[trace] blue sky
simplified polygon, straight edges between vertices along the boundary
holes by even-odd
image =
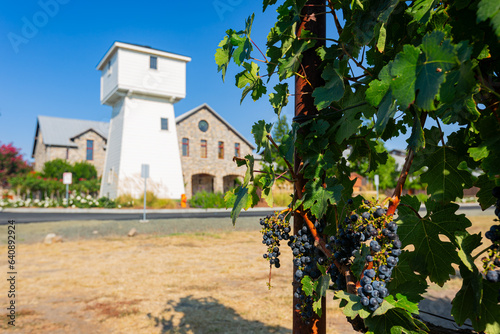
[[[21,149],[26,158],[31,158],[37,116],[41,115],[104,121],[109,121],[112,109],[99,103],[99,83],[100,73],[96,69],[97,63],[115,41],[134,43],[189,56],[193,59],[187,66],[187,97],[175,105],[175,113],[179,115],[206,102],[252,142],[251,127],[258,119],[277,120],[266,98],[254,103],[249,97],[240,105],[241,91],[234,86],[234,75],[237,71],[234,65],[223,84],[214,61],[214,53],[227,28],[243,29],[245,19],[252,13],[256,13],[252,35],[258,45],[264,47],[267,34],[277,14],[272,9],[262,15],[262,1],[255,0],[132,1],[32,0],[23,2],[3,1],[0,5],[0,142],[13,144]],[[389,148],[405,148],[404,139],[388,144]],[[293,114],[292,104],[283,110],[290,120]]]

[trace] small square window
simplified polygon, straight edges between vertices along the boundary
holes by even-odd
[[[110,59],[107,63],[107,65],[106,70],[108,75],[111,75],[112,71],[112,66],[111,61]]]
[[[157,62],[158,58],[155,56],[150,56],[150,68],[153,69],[157,69]]]
[[[166,118],[161,118],[161,130],[168,130],[168,119]]]

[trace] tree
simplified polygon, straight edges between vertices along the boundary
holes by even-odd
[[[22,155],[19,148],[14,147],[11,142],[10,144],[2,144],[0,147],[0,180],[2,187],[8,186],[8,179],[15,176],[24,174],[28,173],[32,169],[29,163],[23,159]]]
[[[458,267],[464,284],[453,300],[452,314],[459,325],[470,319],[475,330],[487,333],[500,333],[500,317],[498,269],[500,226],[493,226],[484,240],[481,235],[466,232],[471,223],[458,209],[455,199],[463,197],[463,190],[474,185],[479,188],[478,201],[483,209],[496,205],[500,217],[500,78],[500,14],[497,0],[417,1],[378,0],[336,1],[302,0],[263,0],[264,11],[276,5],[277,19],[267,38],[266,48],[257,47],[251,36],[254,14],[247,19],[243,30],[228,30],[214,57],[224,79],[231,61],[243,70],[236,75],[236,87],[243,89],[242,96],[258,100],[267,93],[269,82],[278,81],[269,95],[270,103],[278,115],[290,96],[287,79],[295,76],[296,115],[288,139],[276,146],[270,133],[271,125],[261,120],[251,129],[264,161],[270,163],[273,151],[278,152],[285,161],[295,187],[294,197],[287,210],[262,220],[264,242],[269,247],[265,257],[278,268],[279,238],[289,238],[294,257],[297,303],[294,315],[300,314],[306,325],[294,325],[294,332],[318,331],[323,320],[322,298],[331,280],[344,313],[355,329],[372,333],[400,333],[447,332],[417,320],[418,304],[430,281],[443,286]],[[353,182],[349,178],[352,168],[342,154],[349,147],[353,149],[349,161],[360,162],[367,158],[373,169],[385,162],[385,157],[377,151],[377,140],[385,141],[405,133],[410,128],[406,161],[391,198],[387,203],[373,203],[352,195]],[[241,211],[257,204],[256,188],[263,187],[263,195],[275,182],[275,171],[271,169],[257,179],[253,177],[253,157],[249,155],[236,162],[248,169],[242,185],[226,195],[226,204],[232,207],[233,224]],[[419,215],[420,201],[416,196],[400,196],[407,179],[412,172],[420,173],[421,182],[427,184],[426,215]],[[333,30],[324,35],[320,28],[326,15],[331,16]],[[294,224],[294,235],[289,235],[291,212],[301,219],[300,225]],[[441,124],[460,125],[446,137]],[[485,255],[484,266],[478,267],[473,260]]]
[[[273,127],[272,137],[275,142],[278,146],[285,142],[291,130],[289,125],[287,119],[286,115],[282,114],[278,119],[278,120]],[[273,159],[274,163],[276,164],[275,169],[276,173],[280,174],[284,173],[288,171],[288,169],[284,160],[279,154],[275,153]]]
[[[387,151],[384,145],[381,141],[377,141],[377,145],[376,148],[377,154],[383,155],[387,155],[387,159],[385,163],[378,164],[375,169],[370,168],[368,156],[358,162],[352,166],[353,170],[360,175],[368,178],[373,181],[375,175],[379,175],[380,189],[395,188],[399,174],[396,168],[396,160],[391,156],[387,154]]]

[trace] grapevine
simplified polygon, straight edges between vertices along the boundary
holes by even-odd
[[[485,233],[485,237],[491,241],[492,243],[487,252],[487,256],[482,259],[483,263],[483,267],[486,279],[491,282],[494,283],[500,282],[500,224],[494,225]],[[500,187],[495,187],[492,192],[492,194],[497,200],[495,206],[495,215],[499,218],[495,220],[500,221]],[[500,288],[498,294],[498,301],[500,304]]]
[[[470,233],[471,221],[458,211],[466,189],[476,186],[478,205],[484,210],[491,210],[500,218],[500,14],[497,0],[433,1],[263,0],[263,10],[277,9],[277,19],[266,40],[265,47],[257,47],[259,37],[251,37],[254,15],[249,16],[242,30],[228,30],[215,55],[215,60],[224,80],[231,62],[242,69],[235,77],[237,87],[243,90],[241,98],[250,97],[256,101],[267,95],[278,118],[292,96],[296,99],[292,130],[278,144],[271,136],[272,123],[261,120],[253,125],[252,132],[261,158],[258,176],[254,176],[256,161],[252,155],[234,160],[248,170],[242,185],[227,193],[225,198],[234,224],[240,212],[256,205],[260,197],[273,206],[272,188],[277,179],[293,182],[294,194],[287,210],[261,220],[266,259],[272,267],[279,268],[283,240],[287,241],[293,255],[294,333],[324,333],[325,322],[321,306],[329,287],[355,330],[372,333],[447,333],[442,329],[418,319],[419,305],[431,282],[443,287],[458,271],[463,285],[452,299],[450,316],[459,326],[470,320],[475,331],[490,334],[500,333],[499,274],[499,223],[494,224],[485,235]],[[406,135],[406,158],[391,196],[384,203],[353,195],[355,183],[350,176],[363,165],[367,174],[386,164],[388,152],[380,143]],[[404,185],[418,174],[426,192],[426,200],[403,193]],[[288,170],[275,172],[276,157],[283,160]],[[254,45],[260,54],[256,58],[253,52]],[[294,90],[289,83],[293,76],[295,80]],[[333,24],[326,26],[328,16]]]

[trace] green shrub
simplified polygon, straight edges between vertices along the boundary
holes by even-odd
[[[224,194],[220,193],[221,192],[216,193],[212,193],[204,191],[202,191],[193,195],[189,201],[190,207],[203,208],[225,208],[224,198]]]
[[[85,161],[81,162],[76,162],[73,167],[73,178],[80,181],[84,180],[88,180],[97,179],[97,171],[94,165],[91,164]]]
[[[291,202],[292,198],[290,192],[276,191],[274,192],[273,193],[273,206],[276,207],[287,207]]]
[[[73,166],[65,160],[61,159],[56,159],[49,161],[45,162],[42,172],[42,176],[46,178],[51,178],[62,179],[63,177],[63,173],[68,172],[72,172],[73,174]]]

